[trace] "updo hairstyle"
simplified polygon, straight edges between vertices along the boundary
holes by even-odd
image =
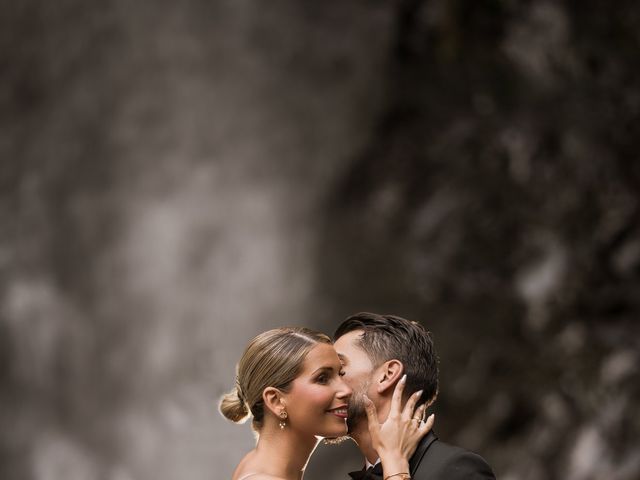
[[[286,393],[290,390],[292,381],[300,374],[304,360],[313,347],[320,343],[331,344],[330,338],[323,334],[303,327],[287,327],[274,329],[260,334],[250,342],[241,358],[237,368],[236,385],[231,391],[223,396],[220,403],[220,413],[235,423],[244,423],[249,416],[253,417],[252,426],[257,432],[262,428],[264,417],[264,405],[262,394],[265,388],[274,387]]]

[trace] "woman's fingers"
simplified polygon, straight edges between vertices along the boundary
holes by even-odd
[[[380,431],[380,427],[379,420],[378,420],[376,407],[370,399],[366,395],[364,396],[365,406],[365,410],[367,415],[368,423],[369,430],[372,435]]]
[[[402,397],[403,393],[406,383],[406,373],[398,382],[395,387],[390,408],[390,415],[400,415],[401,413]]]
[[[421,396],[423,391],[421,390],[411,395],[406,404],[402,415],[405,420],[409,420],[418,416],[418,410],[414,411],[415,406]],[[422,415],[419,416],[420,420],[422,420]]]
[[[425,421],[415,422],[411,421],[416,425],[416,429],[412,431],[412,437],[415,441],[415,445],[411,453],[412,454],[420,440],[425,437],[432,428],[434,424],[435,418],[434,414],[431,414]]]
[[[417,408],[413,414],[411,418],[412,422],[414,422],[415,425],[419,426],[422,422],[423,421],[426,408],[426,404],[423,404]]]
[[[435,420],[435,415],[431,414],[425,421],[420,424],[419,430],[423,436],[431,430],[434,424]]]

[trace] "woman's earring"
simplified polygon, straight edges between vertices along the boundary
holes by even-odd
[[[279,427],[283,430],[285,428],[286,424],[286,420],[288,417],[288,416],[287,412],[283,410],[279,415],[281,419],[279,423]]]

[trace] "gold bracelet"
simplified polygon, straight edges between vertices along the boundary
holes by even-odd
[[[384,480],[387,480],[393,477],[400,476],[398,475],[403,475],[402,480],[411,480],[411,478],[410,473],[406,472],[402,472],[391,475],[390,475],[384,478]]]

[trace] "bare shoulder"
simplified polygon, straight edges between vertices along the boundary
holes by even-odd
[[[263,464],[260,458],[257,458],[255,449],[246,454],[236,468],[234,472],[231,480],[286,480],[283,478],[258,471],[263,469]]]

